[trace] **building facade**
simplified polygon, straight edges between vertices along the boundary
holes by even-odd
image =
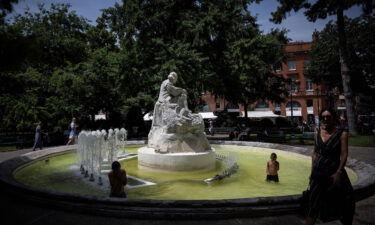
[[[279,104],[270,102],[266,102],[260,101],[255,103],[248,108],[248,114],[251,119],[253,115],[261,115],[258,113],[251,113],[254,112],[267,112],[271,111],[275,114],[287,117],[297,123],[301,123],[305,121],[309,123],[315,123],[319,113],[319,111],[327,105],[326,100],[327,92],[324,86],[315,84],[304,75],[304,69],[309,66],[310,60],[310,53],[312,42],[292,42],[285,45],[285,50],[290,56],[287,60],[280,65],[275,66],[275,75],[287,79],[288,83],[286,87],[289,91],[289,96],[286,97],[284,103]],[[216,98],[208,92],[203,97],[203,99],[207,104],[203,110],[212,112],[226,109],[230,112],[238,112],[239,116],[243,116],[245,110],[243,105],[235,105],[221,98]]]

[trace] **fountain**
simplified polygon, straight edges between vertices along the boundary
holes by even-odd
[[[153,119],[152,126],[148,136],[148,146],[138,149],[138,163],[140,167],[145,168],[172,171],[183,171],[208,170],[213,169],[215,165],[215,151],[211,147],[204,133],[204,125],[202,117],[198,114],[194,114],[188,109],[187,102],[187,93],[185,89],[174,86],[177,81],[178,76],[175,72],[171,72],[168,77],[161,85],[159,96],[154,108]]]
[[[158,100],[154,109],[154,118],[147,145],[141,148],[127,146],[127,152],[122,151],[126,141],[127,131],[123,129],[92,131],[82,131],[78,138],[78,146],[62,146],[28,153],[0,163],[0,185],[4,186],[4,190],[30,202],[55,206],[64,209],[110,216],[141,218],[191,218],[198,219],[261,216],[298,213],[300,194],[307,186],[310,167],[310,153],[307,149],[283,145],[254,142],[217,141],[212,147],[205,137],[202,118],[188,109],[186,101],[186,90],[174,86],[178,75],[172,72],[162,84]],[[358,199],[363,198],[374,192],[372,188],[375,184],[375,167],[349,158],[347,165],[357,173],[348,170]],[[113,160],[119,160],[127,171],[129,180],[128,187],[128,200],[108,198],[108,176],[101,176],[108,171]],[[280,172],[281,182],[277,184],[270,184],[264,181],[265,171],[265,164],[271,152],[276,152],[283,166]],[[134,156],[138,151],[138,159]],[[136,144],[146,144],[141,141]],[[76,161],[78,155],[78,166]]]
[[[122,158],[127,156],[126,152],[119,152],[119,148],[124,148],[127,137],[127,131],[123,128],[120,129],[116,128],[115,130],[111,129],[108,130],[108,134],[105,130],[99,131],[81,131],[78,137],[78,147],[77,149],[78,163],[80,166],[80,170],[82,174],[86,177],[90,177],[89,180],[91,181],[95,181],[95,177],[98,177],[98,182],[101,186],[103,184],[102,177],[103,167],[109,168],[112,162],[118,160],[120,156]]]

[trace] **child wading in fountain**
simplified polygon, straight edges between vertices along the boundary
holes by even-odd
[[[272,153],[270,157],[270,159],[267,163],[267,167],[266,171],[267,175],[266,180],[268,182],[272,181],[279,182],[278,174],[279,166],[279,162],[275,159],[277,159],[277,155],[274,153]]]
[[[121,165],[118,161],[114,161],[112,164],[112,171],[110,171],[108,175],[111,187],[111,190],[110,197],[116,197],[125,198],[127,197],[125,192],[124,188],[127,183],[127,178],[126,171],[122,169],[121,170]]]

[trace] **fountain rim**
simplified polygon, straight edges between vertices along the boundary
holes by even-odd
[[[76,145],[62,146],[34,152],[30,152],[7,160],[0,163],[0,184],[6,192],[22,199],[36,203],[61,209],[91,214],[133,218],[153,218],[194,219],[209,219],[243,217],[295,214],[300,212],[300,201],[301,195],[295,195],[264,197],[234,199],[212,200],[163,200],[141,199],[120,199],[98,196],[60,192],[36,188],[19,183],[13,176],[14,172],[34,161],[55,155],[68,153],[77,149]],[[356,173],[358,178],[357,182],[353,184],[356,200],[358,201],[368,197],[375,193],[375,167],[355,159],[349,158],[347,162],[347,167],[352,169]],[[232,145],[270,148],[305,155],[310,154],[307,148],[295,147],[286,145],[256,142],[228,141],[210,141],[211,144]],[[129,141],[128,144],[145,144],[145,141]]]

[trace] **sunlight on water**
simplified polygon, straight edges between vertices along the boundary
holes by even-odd
[[[273,149],[267,149],[244,146],[240,146],[212,145],[219,152],[223,151],[236,153],[238,156],[239,169],[237,173],[228,178],[218,181],[214,181],[210,183],[206,183],[201,180],[212,177],[222,171],[221,164],[218,160],[214,171],[192,172],[164,172],[147,170],[138,168],[136,158],[128,160],[121,161],[122,167],[126,169],[128,174],[152,182],[157,183],[157,185],[131,189],[127,191],[128,198],[165,199],[187,199],[191,200],[200,199],[224,199],[288,195],[299,194],[307,188],[308,179],[311,163],[309,158],[291,155],[275,150],[277,154],[280,165],[279,177],[280,181],[278,184],[273,182],[269,183],[265,182],[266,172],[266,163]],[[76,164],[76,153],[70,153],[62,155],[56,156],[49,158],[48,162],[41,160],[26,166],[16,171],[14,175],[19,182],[35,187],[57,191],[75,193],[105,196],[109,193],[95,188],[95,185],[89,185],[81,180],[84,179],[73,174],[80,169]],[[135,153],[140,146],[125,147],[125,151]],[[350,169],[348,172],[352,182],[356,182],[356,176]]]

